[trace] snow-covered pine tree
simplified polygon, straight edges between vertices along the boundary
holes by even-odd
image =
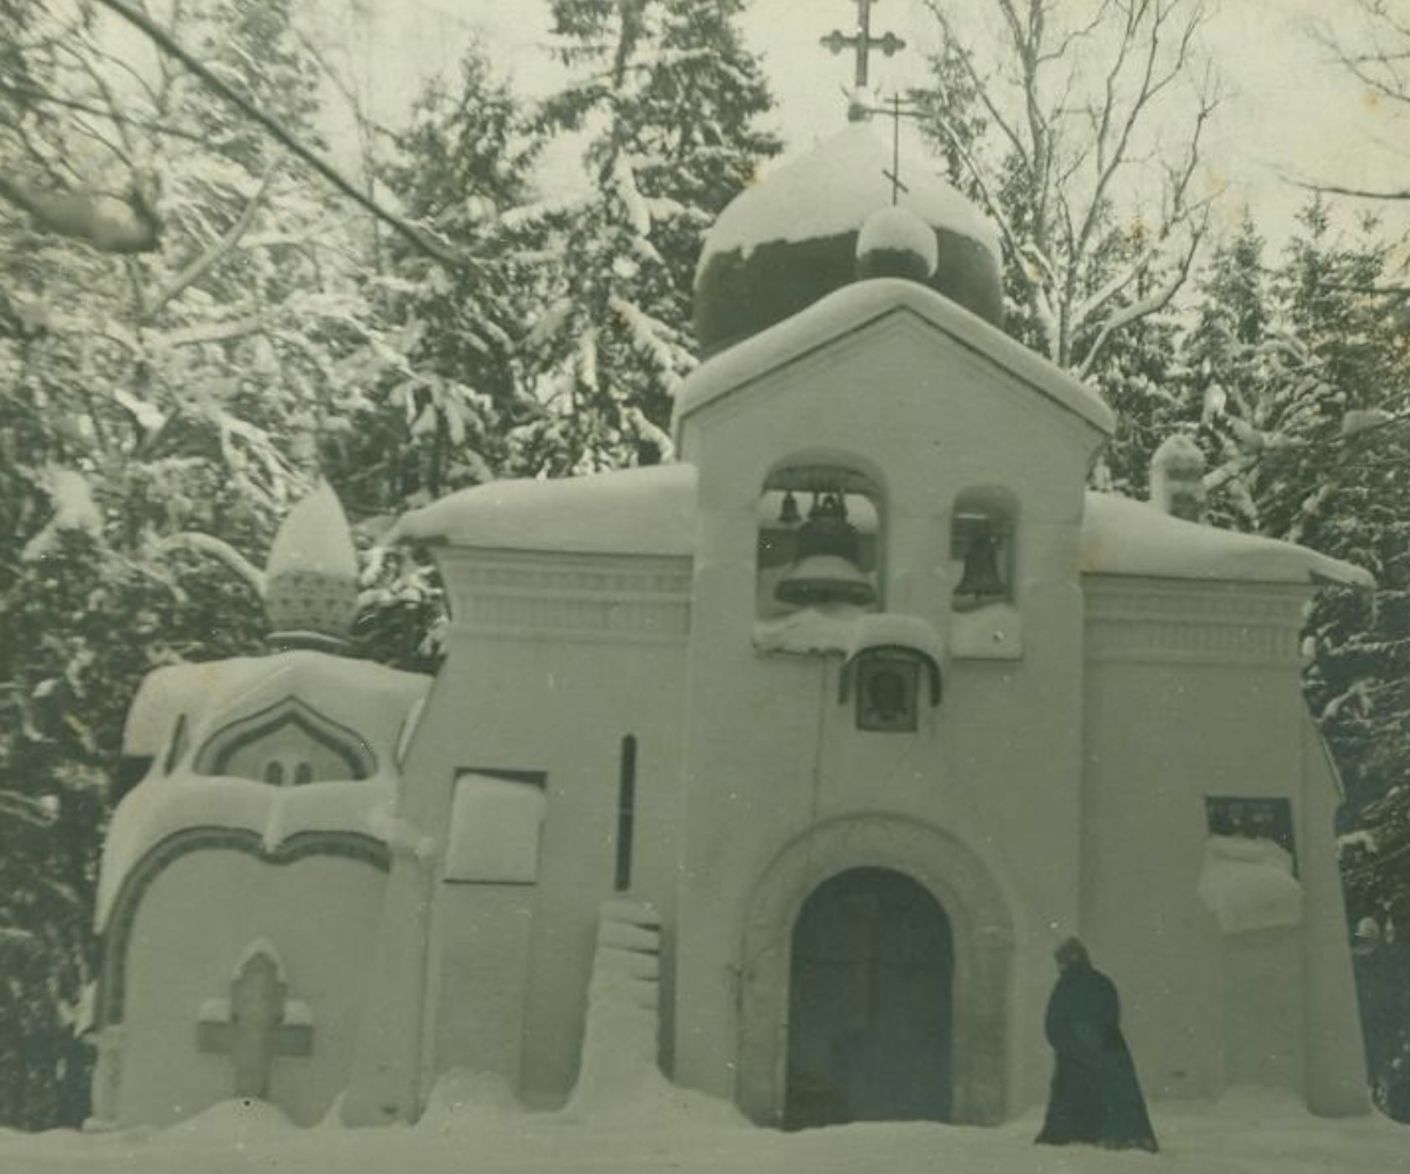
[[[742,0],[554,0],[553,13],[560,56],[573,69],[573,81],[544,105],[544,125],[582,136],[588,189],[580,195],[551,199],[518,215],[562,261],[543,275],[544,307],[523,343],[528,384],[542,406],[540,419],[515,431],[513,461],[523,471],[558,473],[657,461],[668,454],[667,424],[674,387],[695,362],[689,324],[691,285],[703,233],[724,204],[751,179],[759,162],[779,150],[777,139],[757,127],[771,101],[756,60],[743,44],[736,23]]]
[[[317,438],[333,429],[387,361],[350,271],[346,212],[179,65],[164,59],[114,62],[100,43],[102,28],[44,11],[32,21],[33,43],[52,47],[35,109],[0,108],[0,167],[35,167],[74,189],[160,192],[160,251],[122,259],[22,215],[0,220],[0,256],[13,328],[0,332],[0,770],[0,943],[7,986],[0,998],[0,1112],[8,1125],[75,1124],[86,1112],[81,1005],[92,975],[88,904],[104,798],[115,795],[122,722],[138,679],[155,664],[256,648],[263,621],[244,557],[262,554],[276,520],[313,471]],[[312,132],[309,75],[285,0],[233,0],[229,3],[186,3],[168,11],[172,32],[265,102],[300,133]]]

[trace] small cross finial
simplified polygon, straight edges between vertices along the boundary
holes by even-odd
[[[858,13],[856,31],[849,36],[836,29],[822,38],[820,43],[835,55],[848,48],[855,49],[855,87],[863,90],[868,84],[868,70],[869,54],[872,49],[880,49],[888,58],[905,47],[905,41],[891,31],[874,38],[871,33],[871,7],[877,0],[854,0]]]
[[[902,100],[898,93],[890,99],[890,114],[893,121],[892,168],[883,172],[883,176],[890,181],[892,188],[892,205],[898,204],[900,192],[909,192],[908,186],[900,179],[900,142],[899,129],[901,117],[907,112],[902,110]]]

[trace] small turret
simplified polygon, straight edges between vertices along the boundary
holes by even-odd
[[[270,626],[270,643],[279,648],[335,648],[346,642],[358,609],[357,560],[349,524],[337,496],[326,482],[322,482],[288,514],[275,537],[267,563],[265,586],[265,607]]]

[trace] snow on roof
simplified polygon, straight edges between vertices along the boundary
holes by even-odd
[[[295,650],[269,656],[170,666],[154,670],[144,680],[130,709],[124,739],[124,754],[155,759],[145,779],[118,804],[104,847],[96,915],[101,928],[124,878],[145,853],[168,835],[194,827],[228,827],[256,832],[271,849],[299,831],[351,831],[383,838],[373,816],[394,801],[399,783],[397,746],[430,686],[430,677],[312,650]],[[351,732],[371,754],[376,769],[370,778],[279,787],[257,780],[198,774],[191,766],[209,739],[235,724],[265,713],[291,698]],[[169,749],[183,718],[185,734],[170,764]]]
[[[349,832],[382,839],[377,813],[389,810],[396,801],[397,780],[386,776],[352,782],[318,782],[292,787],[278,787],[248,779],[197,775],[183,770],[169,776],[151,775],[123,799],[116,810],[104,846],[95,905],[95,926],[103,930],[124,879],[151,848],[175,833],[194,828],[224,828],[246,830],[259,836],[269,852],[296,834],[314,831]]]
[[[859,230],[873,212],[892,205],[892,184],[885,174],[893,169],[892,149],[864,122],[857,122],[828,139],[803,156],[785,160],[733,200],[721,214],[705,240],[697,276],[711,256],[737,249],[747,256],[755,247],[769,242],[811,240]],[[1000,248],[996,229],[978,209],[935,173],[931,162],[903,150],[900,165],[905,184],[896,203],[933,227],[946,228],[979,241],[997,257]]]
[[[271,578],[283,572],[317,572],[346,578],[355,582],[358,572],[356,552],[348,522],[338,498],[326,481],[320,481],[313,491],[296,505],[283,520],[272,543],[267,562],[267,573]]]
[[[895,312],[910,312],[1107,433],[1114,431],[1115,419],[1110,409],[1090,387],[949,299],[917,283],[895,278],[880,278],[853,283],[835,291],[795,315],[706,360],[682,382],[676,393],[673,429],[677,429],[686,415],[839,337]]]
[[[1087,492],[1079,569],[1088,573],[1169,578],[1255,582],[1326,583],[1372,588],[1374,580],[1366,570],[1295,544],[1176,519],[1151,505],[1108,493]]]
[[[124,755],[153,758],[168,745],[179,717],[185,715],[189,746],[197,749],[211,732],[291,695],[299,697],[336,722],[352,729],[368,744],[381,764],[395,760],[398,735],[406,716],[429,689],[430,676],[391,669],[378,663],[309,650],[292,650],[274,655],[175,665],[156,669],[144,678],[129,711],[124,736]]]
[[[693,465],[680,463],[622,470],[555,480],[503,480],[464,490],[403,516],[387,535],[385,542],[424,541],[509,549],[596,553],[678,555],[692,553],[695,527],[696,471]]]

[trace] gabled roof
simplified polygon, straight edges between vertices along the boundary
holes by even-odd
[[[673,429],[689,414],[848,334],[855,333],[892,314],[910,314],[1107,434],[1114,432],[1115,416],[1096,392],[1066,372],[954,302],[917,283],[895,278],[878,278],[853,283],[825,297],[791,317],[707,360],[686,378],[676,393]]]

